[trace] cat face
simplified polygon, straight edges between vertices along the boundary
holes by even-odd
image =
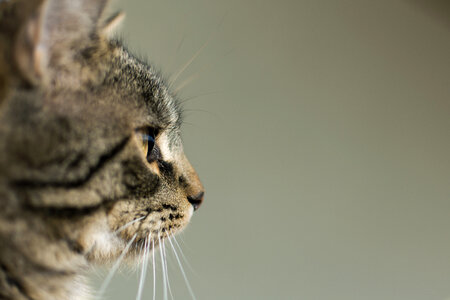
[[[121,171],[121,179],[124,190],[124,196],[112,206],[107,215],[109,227],[125,240],[136,239],[137,244],[146,242],[153,247],[159,244],[161,240],[183,229],[189,221],[193,213],[200,205],[203,199],[203,188],[195,171],[184,154],[180,136],[181,110],[159,75],[153,70],[134,58],[115,42],[108,46],[113,48],[114,55],[110,64],[114,66],[103,83],[102,88],[109,99],[120,112],[117,122],[128,120],[122,125],[129,130],[125,138],[128,144],[118,159]]]
[[[118,202],[110,209],[108,216],[108,222],[114,225],[114,230],[120,230],[127,241],[136,235],[136,240],[140,241],[146,238],[150,239],[152,246],[157,245],[160,240],[183,229],[189,221],[193,213],[199,206],[203,199],[203,188],[195,171],[184,154],[180,136],[181,114],[180,108],[159,76],[151,69],[129,55],[124,49],[116,48],[117,57],[113,57],[116,62],[112,77],[106,80],[109,86],[108,91],[111,98],[117,98],[116,102],[118,106],[129,108],[120,111],[129,111],[131,126],[126,126],[131,129],[129,152],[121,159],[123,179],[128,198]]]
[[[38,228],[27,233],[32,241],[29,247],[29,256],[54,242],[60,246],[46,252],[44,260],[51,264],[61,263],[61,253],[75,253],[95,262],[108,261],[120,254],[128,242],[132,244],[130,255],[138,254],[143,244],[155,247],[163,240],[185,228],[193,214],[203,201],[204,189],[195,171],[184,154],[180,136],[181,112],[179,104],[158,72],[133,56],[117,41],[108,39],[106,33],[115,20],[100,21],[106,1],[61,0],[53,1],[12,4],[4,20],[6,25],[9,17],[18,21],[17,11],[21,10],[21,25],[8,30],[5,38],[11,35],[13,48],[3,50],[13,63],[6,77],[11,84],[0,93],[5,95],[0,102],[0,149],[4,155],[0,159],[0,185],[10,186],[5,202],[10,210],[25,216],[19,221]],[[22,243],[11,238],[11,244]]]

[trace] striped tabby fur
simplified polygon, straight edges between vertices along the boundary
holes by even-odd
[[[87,293],[82,274],[90,265],[108,263],[117,258],[130,240],[134,238],[127,259],[137,261],[144,240],[149,237],[156,248],[159,240],[183,230],[203,198],[203,188],[194,170],[184,155],[180,137],[181,113],[179,105],[158,72],[133,56],[118,41],[109,39],[107,33],[115,20],[103,18],[105,0],[2,0],[0,7],[0,299],[59,299],[85,299]]]

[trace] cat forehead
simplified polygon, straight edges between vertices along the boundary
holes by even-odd
[[[113,72],[112,80],[117,87],[119,93],[124,95],[124,101],[129,105],[133,105],[140,108],[141,117],[156,126],[173,128],[181,126],[182,118],[182,110],[179,102],[174,95],[170,93],[168,86],[159,72],[149,65],[133,56],[123,47],[120,45],[116,52],[116,63]]]

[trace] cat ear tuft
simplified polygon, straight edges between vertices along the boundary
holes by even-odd
[[[123,11],[119,11],[114,14],[105,21],[103,26],[101,27],[100,32],[105,36],[109,38],[110,37],[116,33],[116,32],[120,26],[122,24],[125,17],[125,13]]]

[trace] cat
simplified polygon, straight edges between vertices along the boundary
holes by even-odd
[[[143,248],[155,249],[164,240],[184,229],[204,199],[204,189],[197,174],[184,154],[180,136],[182,110],[176,96],[170,92],[169,86],[157,71],[132,55],[120,41],[109,36],[120,14],[105,19],[106,0],[5,0],[0,2],[0,299],[47,299],[88,299],[88,289],[83,275],[90,266],[112,263],[129,247],[126,257],[127,261],[140,261]]]

